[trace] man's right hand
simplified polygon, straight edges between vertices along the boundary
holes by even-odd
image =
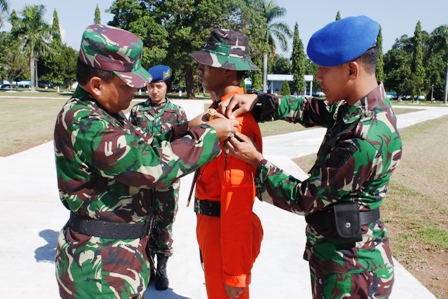
[[[219,111],[227,117],[233,119],[240,115],[245,113],[251,111],[256,103],[258,98],[257,94],[235,94],[230,98],[226,101],[220,102],[219,107]]]
[[[263,155],[259,152],[254,144],[250,138],[245,135],[241,133],[236,133],[233,137],[228,139],[228,140],[225,144],[225,148],[227,148],[229,154],[256,167],[263,158]]]
[[[242,292],[243,292],[245,288],[243,287],[235,287],[224,284],[224,288],[228,297],[232,299],[239,298],[239,294],[240,296]]]
[[[215,118],[215,119],[208,121],[207,124],[211,126],[216,130],[217,134],[218,137],[220,141],[226,140],[237,132],[238,121],[224,118]]]

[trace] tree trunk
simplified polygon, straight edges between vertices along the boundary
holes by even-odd
[[[188,66],[185,66],[185,75],[186,89],[186,93],[187,99],[196,99],[194,87],[194,82],[193,69],[190,65],[186,65]]]
[[[444,100],[444,105],[447,105],[448,95],[448,64],[446,65],[445,74],[445,82],[444,93],[444,97],[443,102]]]
[[[267,91],[267,62],[268,56],[269,55],[265,54],[263,56],[263,92],[266,93]]]
[[[35,76],[34,59],[34,55],[31,55],[30,60],[30,75],[31,75],[30,77],[31,83],[30,87],[33,92],[35,90],[34,85],[35,77],[33,76]]]

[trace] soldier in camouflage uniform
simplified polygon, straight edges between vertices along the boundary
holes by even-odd
[[[379,213],[379,208],[385,197],[390,179],[401,158],[402,144],[397,128],[396,117],[382,84],[376,81],[375,70],[379,51],[376,41],[379,30],[378,23],[364,16],[346,18],[331,23],[313,34],[308,44],[307,53],[310,59],[319,65],[317,76],[327,100],[284,97],[280,99],[268,94],[259,94],[259,102],[263,108],[274,108],[268,114],[255,117],[259,119],[283,119],[290,122],[297,122],[307,127],[316,126],[326,127],[327,131],[308,179],[301,181],[291,176],[263,158],[246,137],[238,133],[226,143],[232,154],[258,167],[255,180],[259,199],[296,214],[304,215],[308,224],[306,231],[307,241],[304,258],[309,261],[313,298],[388,298],[391,293],[394,280],[393,263],[387,234]],[[230,116],[233,104],[246,102],[240,110],[244,112],[253,104],[247,99],[233,99],[234,103],[223,109]]]
[[[173,125],[178,125],[187,121],[187,117],[183,108],[169,101],[165,94],[171,90],[172,72],[170,67],[163,65],[157,65],[148,70],[149,73],[152,77],[152,81],[147,86],[149,97],[146,101],[135,105],[131,110],[130,115],[130,121],[135,125],[140,127],[143,131],[152,135],[158,135],[170,130]],[[154,220],[149,239],[147,251],[153,261],[157,253],[157,271],[151,269],[150,281],[155,280],[155,288],[158,290],[166,290],[169,286],[169,282],[166,270],[168,258],[173,254],[172,243],[173,245],[172,229],[178,208],[180,181],[176,180],[170,187],[159,189],[153,189],[154,200],[153,205],[153,214]]]
[[[167,188],[178,178],[195,170],[215,157],[220,153],[219,141],[225,139],[236,130],[234,122],[219,120],[201,123],[203,115],[179,126],[173,126],[172,130],[157,136],[145,134],[127,120],[122,110],[128,107],[136,90],[146,85],[151,78],[147,71],[141,67],[142,41],[135,35],[122,29],[101,25],[91,25],[84,31],[79,53],[76,74],[79,85],[73,96],[63,107],[57,117],[54,134],[54,140],[57,176],[60,198],[65,207],[70,210],[70,218],[59,234],[55,260],[56,274],[61,298],[142,298],[149,279],[149,264],[145,250],[148,241],[149,221],[151,214],[152,188]]]

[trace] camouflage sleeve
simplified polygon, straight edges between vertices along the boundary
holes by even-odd
[[[309,171],[310,177],[303,181],[298,180],[264,159],[258,166],[255,179],[258,198],[285,210],[298,214],[307,215],[337,201],[348,201],[355,197],[367,203],[373,203],[384,197],[385,190],[387,186],[388,178],[381,186],[375,185],[362,186],[368,180],[372,180],[375,175],[375,165],[381,165],[381,158],[374,146],[364,139],[351,139],[340,142],[320,165],[316,165]]]
[[[220,153],[219,143],[216,133],[212,127],[203,125],[188,130],[183,126],[177,130],[177,134],[184,136],[173,141],[167,140],[165,134],[155,137],[129,134],[120,127],[114,125],[88,110],[77,110],[76,119],[70,125],[71,142],[79,159],[97,172],[100,176],[112,178],[127,185],[148,188],[158,187],[162,188],[171,185],[174,180],[196,170],[200,166],[208,162]],[[156,142],[152,143],[156,137]]]
[[[182,124],[188,121],[188,120],[185,110],[181,107],[179,105],[179,108],[177,116],[177,120],[178,124]]]
[[[308,98],[285,96],[281,98],[271,94],[258,93],[258,100],[253,110],[253,114],[256,120],[259,121],[284,120],[293,123],[299,123],[307,127],[311,127],[317,125],[325,127],[331,126],[334,122],[333,116],[336,106],[328,106],[325,101],[315,98]]]
[[[147,117],[144,116],[143,107],[141,104],[135,104],[131,109],[129,117],[130,122],[135,126],[138,126],[143,132],[148,133],[148,128],[149,126]]]
[[[137,104],[132,107],[130,112],[129,119],[132,124],[136,126],[138,125],[137,118],[137,112],[138,106]]]

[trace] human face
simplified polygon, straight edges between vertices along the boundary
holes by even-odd
[[[318,69],[316,79],[317,81],[321,82],[321,88],[322,92],[326,95],[327,102],[332,103],[337,102],[343,99],[346,99],[348,90],[347,85],[349,81],[349,70],[345,63],[344,65],[329,67],[319,66]]]
[[[223,69],[201,64],[198,69],[199,75],[199,80],[205,90],[213,93],[217,92],[225,87],[225,81],[226,69]]]
[[[110,82],[106,82],[96,77],[95,77],[90,80],[96,80],[96,83],[93,84],[93,89],[92,93],[96,99],[108,112],[113,113],[117,113],[122,110],[128,108],[132,100],[137,89],[129,86],[116,75]]]
[[[165,82],[152,82],[146,86],[152,103],[158,104],[164,102],[167,91],[167,86]]]

